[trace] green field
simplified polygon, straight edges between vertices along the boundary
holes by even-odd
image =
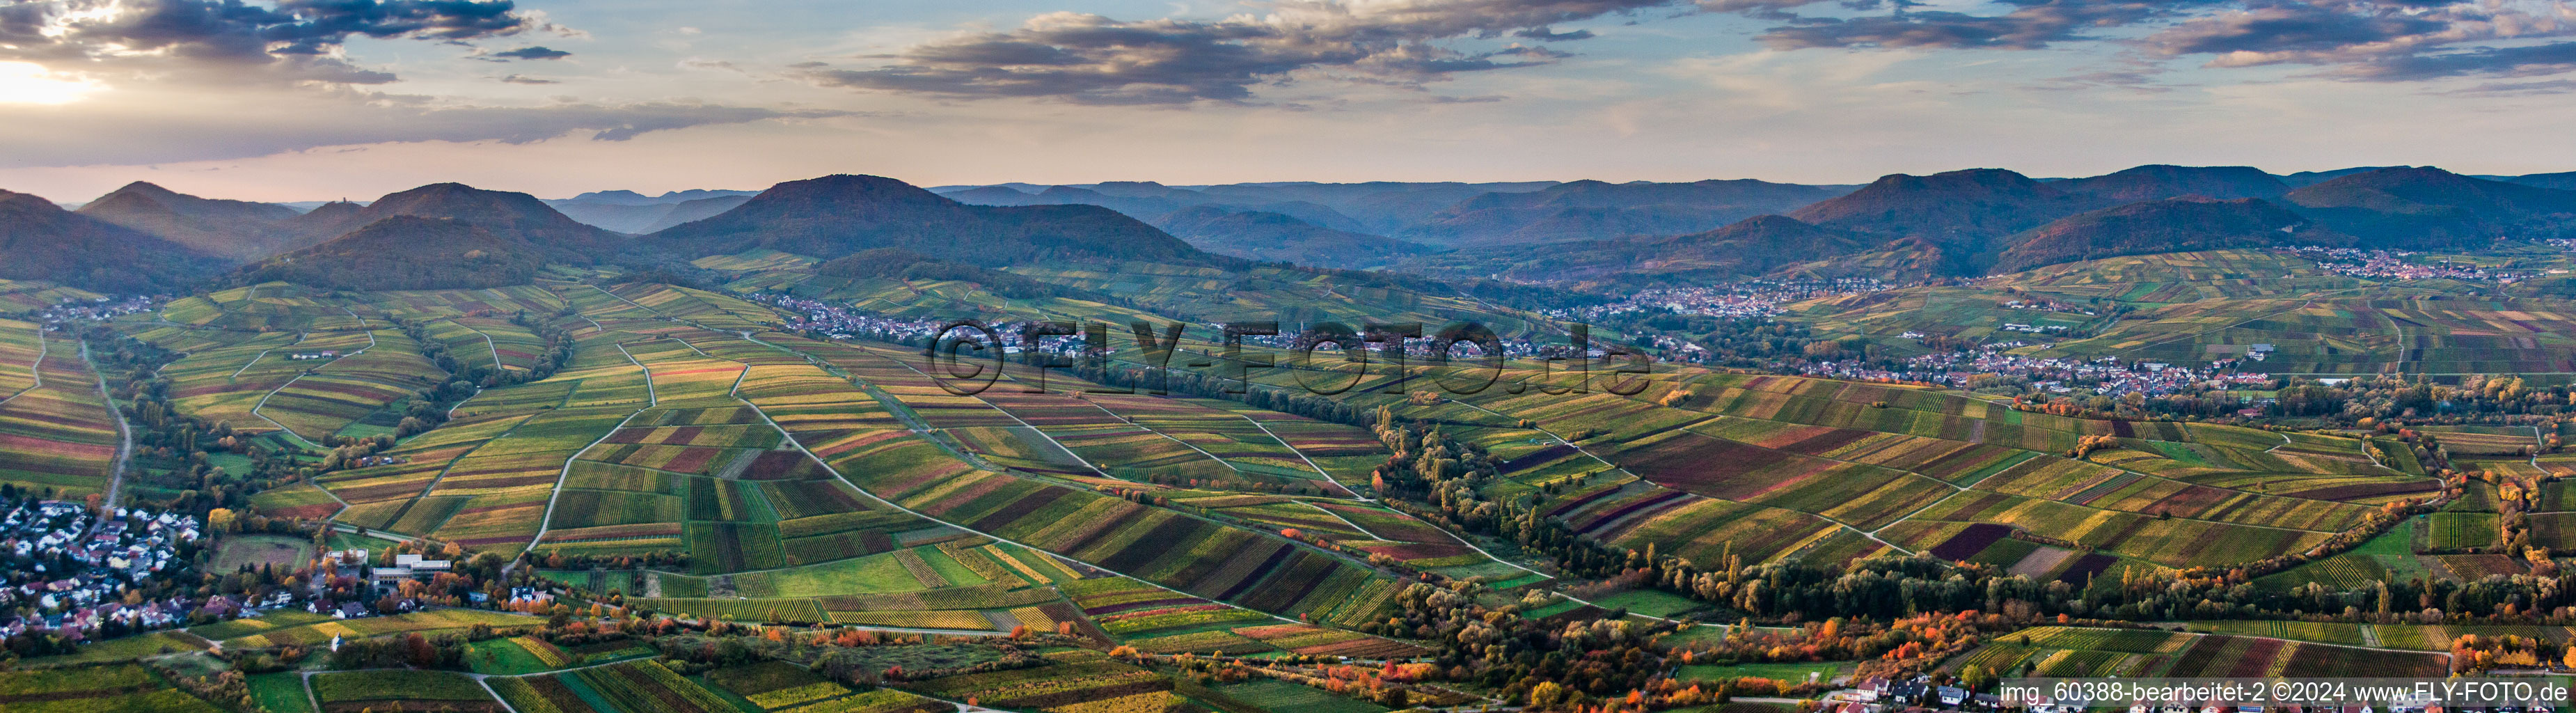
[[[1740,678],[1762,678],[1794,684],[1807,682],[1812,674],[1819,681],[1830,682],[1842,672],[1850,668],[1850,662],[1824,662],[1820,663],[1760,663],[1717,666],[1705,665],[1681,666],[1677,677],[1684,680],[1719,681]]]

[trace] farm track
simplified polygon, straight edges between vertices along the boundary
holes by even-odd
[[[545,510],[540,517],[540,528],[525,547],[524,551],[533,551],[550,529],[551,516],[565,488],[563,484],[568,478],[570,470],[583,454],[608,439],[642,413],[658,406],[658,397],[654,390],[651,369],[637,361],[620,343],[614,345],[644,372],[648,391],[648,405],[632,412],[616,426],[568,457],[558,475],[558,480],[550,493]],[[521,560],[515,559],[510,563],[513,567]],[[568,391],[566,399],[571,398]]]
[[[1592,452],[1533,422],[1529,429],[1542,434],[1612,469],[1641,481],[1663,487]],[[1912,555],[1916,552],[1877,537],[1872,531],[1864,530],[1838,519],[1818,514],[1759,504],[1745,503],[1752,506],[1798,513],[1815,517],[1855,533],[1896,551]],[[1484,413],[1509,420],[1511,417],[1470,402],[1452,399],[1452,401]],[[1705,500],[1713,499],[1673,488],[1686,497]]]
[[[1299,449],[1269,429],[1259,421],[1238,413],[1237,415],[1252,423],[1267,435],[1278,441],[1289,450],[1294,453],[1321,477],[1322,482],[1328,483],[1348,494],[1354,499],[1363,502],[1376,502],[1375,498],[1365,497],[1334,480],[1331,474],[1317,464]]]
[[[2149,479],[2182,484],[2186,486],[2203,487],[2257,496],[2267,498],[2277,498],[2293,500],[2301,500],[2317,502],[2332,503],[2339,505],[2353,505],[2342,501],[2326,500],[2289,495],[2284,495],[2258,492],[2223,486],[2204,484],[2156,474],[2139,471],[2120,466],[2119,465],[2087,460],[2084,463],[2110,468],[2125,473]],[[2236,526],[2249,527],[2261,529],[2267,529],[2333,535],[2342,531],[2333,531],[2286,527],[2219,520],[2211,520],[2202,518],[2186,517],[2178,517],[2174,519],[2182,519]],[[1917,477],[1922,477],[1952,488],[1954,492],[1952,494],[1974,490],[1976,485],[2002,473],[2002,471],[1990,474],[1973,483],[1963,486],[1909,471],[1890,468],[1892,470],[1898,470]],[[1905,517],[1892,522],[1875,530],[1869,531],[1863,534],[1870,535],[1872,540],[1878,540],[1875,533],[1901,522],[1915,514],[1930,509],[1931,505],[1927,504],[1924,508],[1919,508]],[[1862,462],[1845,460],[1828,456],[1817,455],[1797,454],[1821,459],[1850,464],[1884,468],[1888,467]],[[1750,420],[1764,421],[1792,425],[1810,425],[1783,421],[1771,421],[1767,419],[1751,419],[1741,416],[1731,416],[1724,414],[1712,414],[1722,418],[1746,418]],[[1479,407],[1473,404],[1465,404],[1471,407],[1490,414],[1501,416],[1501,414]],[[1971,422],[1977,425],[1981,434],[1984,420],[1980,419]],[[2037,451],[2029,451],[2039,454],[2043,457],[2050,457],[2049,453]],[[2293,443],[2287,436],[2283,435],[2285,446]],[[2388,474],[2403,477],[2407,474],[2392,471]],[[1602,460],[1606,465],[1607,461],[1597,456],[1593,456],[1597,460]],[[2029,450],[2016,447],[2006,446],[2018,450]],[[2129,512],[2104,509],[2103,510],[2114,512]],[[1880,540],[1884,544],[1893,544]],[[2279,448],[2282,446],[2275,446],[2271,449]],[[1932,504],[1938,504],[1938,499]],[[1544,429],[1535,429],[1544,432]],[[1999,492],[1997,491],[1984,491],[1988,492]],[[1566,444],[1572,446],[1571,442]],[[2267,449],[2266,454],[2271,450]],[[1825,517],[1819,514],[1818,517]],[[1902,552],[1902,548],[1897,548]],[[1626,472],[1623,468],[1622,472]]]
[[[131,430],[113,396],[109,391],[105,377],[92,359],[87,341],[82,340],[80,353],[84,362],[97,379],[98,390],[103,402],[118,430],[120,442],[112,461],[108,483],[101,501],[108,507],[115,507],[121,490],[122,481],[133,449],[133,440]]]
[[[487,681],[493,678],[527,678],[565,674],[584,670],[652,660],[652,657],[632,657],[617,660],[526,674],[489,674],[464,671],[449,671],[473,680],[491,696],[493,701],[503,707],[506,713],[520,713],[496,692]],[[1003,636],[998,632],[978,632],[855,625],[841,625],[836,628],[879,632],[933,635]],[[315,711],[328,710],[321,706],[312,685],[313,675],[324,673],[361,673],[369,671],[414,671],[419,669],[397,668],[373,668],[328,671],[298,670],[302,685]],[[990,711],[995,709],[904,691],[909,695],[950,704],[962,711]]]
[[[998,541],[1012,544],[1038,552],[1043,552],[1070,561],[1077,562],[1094,569],[1139,582],[1143,584],[1184,596],[1197,597],[1189,593],[1136,577],[1101,566],[1095,563],[1087,562],[1043,548],[997,536],[993,534],[951,522],[919,512],[884,499],[850,481],[835,469],[826,466],[825,470],[833,473],[835,479],[842,482],[869,499],[896,510],[921,518],[926,521],[942,524],[959,530],[976,534]],[[818,463],[824,463],[822,459],[775,422],[767,413],[756,405],[740,398],[737,392],[742,377],[738,376],[735,389],[728,392],[729,396],[749,407],[762,417],[763,421],[779,432],[786,442],[793,445],[799,450]],[[1291,546],[1297,547],[1321,553],[1365,568],[1371,571],[1379,571],[1379,569],[1362,561],[1355,560],[1337,552],[1329,552],[1291,541]],[[709,329],[704,325],[667,315],[611,293],[607,293],[612,296],[649,312],[705,329]],[[927,424],[917,422],[915,417],[892,408],[888,408],[890,413],[895,413],[918,431],[928,433]],[[763,342],[745,335],[740,336],[746,340],[788,353],[803,356],[810,362],[814,361],[813,357],[794,350]],[[1171,510],[1177,514],[1226,527],[1236,526],[1216,520],[1177,510]],[[1293,619],[1266,612],[1245,608],[1244,611],[1253,611],[1283,622],[1296,623],[1303,623]],[[871,397],[883,401],[889,401],[890,397],[868,385],[867,391]],[[979,458],[965,457],[971,463],[983,463]],[[737,332],[712,329],[708,330],[721,333],[740,334]],[[918,369],[903,363],[905,367],[919,373]],[[562,490],[559,483],[556,492],[558,496]],[[549,505],[549,513],[554,503],[550,498]],[[747,374],[749,365],[745,364],[744,374]],[[1008,472],[1002,469],[990,469],[999,472]],[[536,540],[531,540],[532,550]],[[942,442],[943,451],[948,447]],[[937,439],[931,439],[935,443],[940,443]],[[695,345],[690,345],[692,349],[696,350]],[[900,360],[896,360],[897,364],[902,364]],[[743,363],[737,361],[733,363]],[[698,351],[703,354],[702,350]]]
[[[1032,551],[1044,553],[1070,561],[1078,562],[1095,569],[1184,596],[1197,597],[1194,595],[1120,572],[1043,548],[1016,541],[925,514],[884,499],[850,481],[836,469],[827,466],[825,470],[832,473],[835,478],[867,498],[888,507],[920,518],[928,522],[938,523],[956,529],[1025,548]],[[778,424],[759,406],[741,398],[738,394],[740,382],[739,376],[734,389],[727,394],[759,414],[764,422],[780,434],[786,443],[793,445],[816,463],[826,462]],[[1245,608],[1245,611],[1253,611],[1283,622],[1300,623],[1295,620],[1269,613]],[[1179,513],[1185,516],[1198,517],[1185,513]],[[1217,522],[1206,518],[1198,518],[1211,522]],[[768,345],[774,348],[780,348],[775,345]],[[746,364],[745,374],[749,370]]]
[[[1053,552],[1042,548],[1030,546],[1026,544],[998,537],[994,535],[943,520],[920,513],[885,500],[851,482],[835,469],[826,466],[825,470],[832,472],[835,478],[866,496],[870,499],[901,511],[905,512],[932,522],[936,522],[965,531],[970,532],[1000,541],[1007,542],[1039,552],[1044,552],[1067,560],[1081,562],[1071,557]],[[657,315],[683,322],[704,329],[721,333],[732,333],[737,334],[744,340],[763,345],[782,352],[804,358],[808,362],[826,370],[831,371],[830,365],[809,354],[760,340],[754,337],[750,333],[734,332],[710,328],[705,325],[664,314],[658,311],[609,292],[605,290],[600,290],[619,300]],[[937,433],[939,429],[933,429],[925,422],[920,420],[917,414],[912,414],[909,409],[899,408],[900,402],[889,394],[878,389],[872,384],[867,383],[861,379],[860,383],[863,389],[872,398],[887,406],[887,411],[903,421],[915,431],[927,435]],[[951,453],[972,464],[981,466],[988,470],[999,472],[1008,472],[1007,469],[991,467],[990,463],[983,460],[971,451],[957,447],[953,447],[943,439],[937,438],[928,438],[929,441],[938,446],[943,450]],[[1524,571],[1554,579],[1556,577],[1529,568],[1492,554],[1468,538],[1459,536],[1455,533],[1450,533],[1442,529],[1443,534],[1448,535],[1461,543],[1494,561],[1503,563]],[[815,455],[792,435],[788,433],[756,405],[751,404],[746,400],[742,400],[738,395],[734,395],[736,400],[752,407],[756,413],[760,414],[764,421],[780,432],[787,442],[794,445],[817,463],[824,462],[819,457]],[[1188,593],[1166,587],[1143,579],[1137,578],[1102,567],[1092,563],[1084,562],[1083,564],[1105,572],[1109,572],[1168,591],[1188,595]],[[1373,571],[1381,571],[1376,567],[1372,566],[1361,560],[1356,560],[1338,552],[1333,552],[1315,549],[1315,551],[1346,561]],[[1239,526],[1210,518],[1180,511],[1176,509],[1172,511],[1187,517],[1193,518],[1227,527],[1239,527]],[[918,374],[925,376],[919,369],[899,360],[890,360]],[[1123,421],[1127,421],[1127,419],[1120,417],[1095,403],[1093,403],[1094,408],[1100,408],[1106,413]],[[1282,621],[1295,621],[1288,618],[1262,612],[1264,614]],[[1317,466],[1316,471],[1323,476],[1330,482],[1330,476]],[[1205,455],[1205,451],[1191,445],[1184,441],[1180,442]],[[1145,429],[1167,438],[1173,437],[1150,428]],[[1266,433],[1270,433],[1269,429],[1259,424],[1257,420],[1252,421]],[[989,406],[1008,415],[1008,411],[1003,410],[996,406],[992,406],[989,402],[984,402]],[[1281,442],[1285,447],[1287,442],[1283,439],[1279,438],[1273,432],[1272,437]],[[1307,548],[1304,544],[1291,541],[1292,546]],[[591,320],[585,315],[585,321],[591,321],[595,328],[599,325],[595,320]],[[1311,459],[1306,459],[1304,454],[1299,452],[1300,457],[1307,460],[1308,464],[1313,465]],[[1018,419],[1016,415],[1012,415],[1014,420],[1026,425],[1025,421]],[[703,350],[697,350],[693,344],[689,346],[704,356]],[[1033,426],[1028,426],[1033,430],[1039,430],[1042,436],[1045,435],[1042,430],[1037,429]],[[739,390],[740,377],[738,377],[735,391]],[[747,376],[749,365],[745,364],[745,372]],[[1292,446],[1287,446],[1293,452],[1297,450]],[[1221,459],[1216,459],[1219,463],[1226,463]],[[553,505],[550,499],[549,511]],[[558,495],[562,489],[558,487],[557,491]],[[1047,440],[1054,441],[1050,435]],[[978,398],[979,403],[983,401],[979,396]],[[1234,468],[1229,462],[1228,467]],[[1058,448],[1063,446],[1058,442]],[[1209,455],[1210,458],[1215,459],[1213,455]],[[1257,610],[1245,609],[1249,611],[1259,611]],[[1171,440],[1179,441],[1176,437]],[[1251,421],[1250,417],[1243,417]],[[1441,529],[1434,525],[1434,529]],[[1094,467],[1095,472],[1100,470]],[[593,289],[598,289],[594,284]],[[1069,447],[1066,451],[1070,453]],[[1077,454],[1075,458],[1080,459]],[[1848,524],[1843,526],[1849,528]],[[1090,464],[1085,460],[1086,465]],[[731,391],[728,395],[733,395]],[[1590,455],[1587,451],[1586,455]]]
[[[1162,432],[1156,429],[1136,423],[1132,419],[1115,413],[1096,403],[1085,399],[1085,403],[1101,410],[1106,414],[1119,421],[1173,441],[1225,466],[1237,473],[1242,473],[1241,469],[1201,449],[1195,445]],[[913,368],[906,364],[906,368]],[[918,373],[919,369],[913,369]]]
[[[2297,306],[2275,312],[2267,313],[2212,328],[2181,334],[2177,334],[2170,338],[2156,340],[2113,353],[2118,356],[2124,356],[2141,350],[2159,346],[2176,341],[2198,341],[2201,337],[2239,327],[2246,324],[2300,311],[2313,307],[2316,301],[2331,295],[2365,289],[2360,287],[2311,294]],[[2400,348],[2402,357],[2404,345],[2400,344]]]
[[[450,323],[467,329],[484,338],[491,353],[496,373],[506,368],[497,350],[497,345],[488,334],[480,330],[450,319]]]
[[[251,409],[250,413],[277,426],[288,437],[310,448],[323,449],[324,447],[307,439],[290,428],[259,412],[275,394],[289,387],[303,376],[331,365],[325,364],[298,374],[263,396],[257,404]],[[331,363],[338,363],[338,360],[358,356],[375,347],[378,343],[370,330],[361,330],[369,339],[368,346],[333,359]],[[309,331],[298,337],[296,344],[300,344],[311,335]],[[243,368],[245,372],[251,364],[246,364]],[[262,351],[263,358],[268,351]],[[352,311],[351,316],[357,316]],[[252,363],[257,363],[258,357]]]
[[[1336,551],[1330,551],[1312,547],[1304,543],[1291,540],[1291,545],[1301,548],[1306,549],[1327,555],[1373,571],[1384,571],[1380,568],[1369,564],[1364,560],[1352,557],[1343,553]],[[1193,513],[1181,510],[1177,508],[1166,508],[1170,511],[1185,517],[1189,517],[1195,519],[1225,527],[1235,527],[1240,528],[1241,526],[1235,524]],[[1186,442],[1172,437],[1167,434],[1162,434],[1158,431],[1138,424],[1138,428],[1143,428],[1149,432],[1153,432],[1166,438],[1169,438],[1177,442],[1183,443],[1183,445],[1188,446],[1204,455],[1207,455],[1209,458],[1214,459],[1221,463],[1225,462],[1221,459],[1217,458],[1211,454],[1207,454],[1204,450],[1199,450],[1196,446],[1192,446]],[[926,378],[930,376],[920,371],[918,368],[911,365],[900,360],[890,360],[908,369],[913,371],[917,374],[920,374]],[[1126,421],[1124,417],[1119,416],[1113,412],[1109,412],[1105,407],[1102,407],[1095,403],[1091,403],[1095,408],[1099,408],[1113,417]],[[984,402],[989,407],[995,408],[995,410],[1002,410],[998,407],[994,407],[988,402]],[[1096,568],[1103,569],[1103,571],[1113,571],[1106,568],[1099,567],[1096,565],[1092,565]],[[1001,469],[997,468],[996,471],[1001,472],[1009,472],[1008,469]],[[1049,551],[1041,548],[1040,548],[1030,548],[1043,552]],[[1230,464],[1225,464],[1231,469],[1234,467]],[[1483,552],[1482,548],[1477,548],[1479,552]],[[977,401],[982,402],[982,400],[979,396]],[[975,459],[975,462],[981,462],[980,459]],[[1132,425],[1136,425],[1131,421],[1127,421]],[[1034,425],[1029,427],[1035,430]],[[1107,475],[1104,471],[1102,475],[1106,476]],[[1241,472],[1238,468],[1235,472]],[[780,433],[784,434],[783,428]],[[766,419],[766,414],[764,413],[764,419]],[[934,518],[933,521],[940,521]],[[789,440],[793,440],[791,435]],[[801,443],[798,447],[802,448]],[[819,457],[816,461],[820,462]],[[1063,486],[1067,488],[1072,486]],[[1012,544],[1021,544],[1015,542]],[[1471,545],[1469,546],[1472,548],[1475,546]],[[1085,402],[1090,403],[1087,399]],[[1021,423],[1026,424],[1023,420]],[[1491,558],[1490,554],[1486,555]],[[967,530],[971,532],[975,530]],[[980,532],[977,534],[985,534]],[[1495,558],[1500,562],[1499,558]],[[1145,581],[1140,579],[1137,581]],[[772,426],[775,426],[774,421]],[[1015,477],[1022,477],[1020,476],[1012,476]],[[1017,421],[1016,417],[1013,418]],[[908,509],[907,512],[911,512]],[[1021,545],[1025,547],[1027,545]],[[1513,565],[1517,567],[1519,565]],[[987,536],[992,536],[988,534]]]
[[[1471,549],[1493,561],[1501,563],[1531,574],[1535,574],[1551,580],[1561,579],[1557,576],[1535,570],[1489,552],[1468,538],[1418,518],[1413,518],[1450,538],[1458,543]],[[1296,501],[1311,508],[1332,516],[1371,538],[1384,541],[1393,541],[1378,535],[1355,522],[1336,513],[1301,499]]]
[[[456,464],[478,452],[482,447],[506,437],[545,411],[540,411],[523,417],[509,428],[487,440],[468,449],[451,460],[439,470],[438,474],[416,495],[391,517],[387,519],[388,523],[397,522],[423,499],[436,490],[437,486],[443,482],[445,476],[452,471]],[[558,409],[568,401],[571,393],[567,392],[565,400],[557,404]]]
[[[40,348],[38,356],[30,365],[33,382],[31,386],[7,397],[0,399],[0,405],[4,405],[18,396],[42,387],[42,365],[49,353],[50,339],[44,339],[44,333],[40,330],[37,334]],[[87,344],[84,340],[84,351]]]

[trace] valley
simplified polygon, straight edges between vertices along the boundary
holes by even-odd
[[[2412,168],[2362,172],[2295,188],[2259,171],[2148,168],[2046,183],[1991,169],[1828,188],[1767,183],[1167,187],[921,189],[878,176],[828,176],[743,195],[591,196],[586,219],[636,229],[712,210],[641,236],[583,223],[532,196],[441,184],[288,216],[133,186],[76,213],[43,205],[46,234],[157,232],[178,252],[229,239],[277,252],[206,251],[155,290],[129,291],[126,277],[13,278],[0,335],[0,499],[67,509],[142,507],[201,515],[214,545],[185,579],[129,572],[126,601],[30,604],[10,634],[17,664],[108,683],[31,678],[20,696],[218,710],[353,710],[424,699],[473,710],[924,710],[959,703],[1074,713],[1099,700],[1141,710],[1553,706],[1577,683],[1664,708],[1844,695],[1874,679],[1986,683],[2001,675],[2472,673],[2566,649],[2564,445],[2572,386],[2561,191]],[[2341,198],[2365,191],[2482,209],[2434,225]],[[1672,669],[1586,666],[1571,645],[1673,661]],[[396,669],[419,680],[388,690],[345,673]],[[1781,666],[1819,667],[1815,680],[1768,679]]]

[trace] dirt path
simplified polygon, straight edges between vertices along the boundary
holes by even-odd
[[[107,507],[115,507],[118,502],[122,482],[133,448],[133,440],[131,430],[114,398],[109,391],[104,374],[100,372],[91,357],[88,343],[83,339],[80,350],[81,358],[97,378],[99,393],[118,430],[120,442],[112,462],[109,483],[104,493],[102,503]]]
[[[31,386],[5,398],[0,398],[0,404],[5,404],[18,396],[42,387],[42,365],[48,354],[51,340],[46,338],[40,327],[37,333],[40,347],[39,355],[30,365],[33,382]],[[84,340],[84,349],[86,344]]]

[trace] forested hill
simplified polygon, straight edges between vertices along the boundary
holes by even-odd
[[[0,190],[0,279],[42,280],[80,288],[113,292],[146,292],[196,280],[221,267],[218,260],[185,246],[126,227],[69,211],[39,196]]]
[[[1149,225],[1106,208],[1085,205],[980,206],[964,204],[890,178],[860,175],[837,175],[778,184],[726,213],[660,231],[642,239],[645,248],[687,258],[764,248],[827,259],[873,248],[903,248],[957,262],[996,266],[1058,259],[1133,260],[1178,264],[1219,266],[1244,264],[1238,259],[1208,254]]]

